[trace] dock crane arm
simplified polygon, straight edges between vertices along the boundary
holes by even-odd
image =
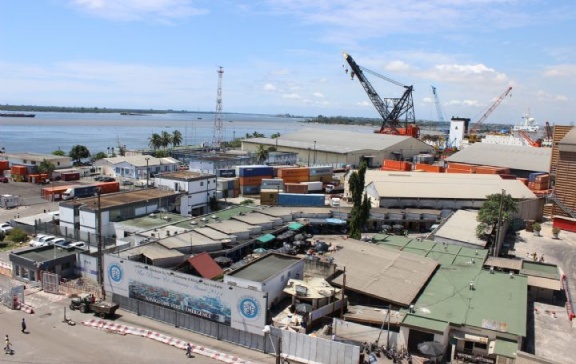
[[[503,94],[498,97],[498,98],[491,106],[482,116],[472,127],[470,130],[469,134],[475,134],[478,128],[498,106],[503,100],[510,92],[512,89],[511,85]]]
[[[394,80],[358,65],[349,54],[343,52],[343,56],[351,68],[351,77],[356,76],[373,104],[383,119],[383,123],[379,132],[382,133],[385,131],[390,134],[400,134],[398,129],[400,117],[405,116],[407,122],[415,123],[413,100],[412,96],[413,86],[407,86]],[[365,72],[369,73],[385,80],[399,86],[403,87],[405,90],[401,98],[381,98],[363,73]]]

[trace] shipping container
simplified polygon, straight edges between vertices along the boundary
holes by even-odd
[[[0,172],[2,172],[10,169],[9,165],[9,161],[7,160],[0,160]]]
[[[117,192],[120,190],[120,185],[118,181],[113,181],[115,182],[103,182],[96,184],[100,189],[100,193],[103,194]]]
[[[289,168],[279,169],[278,172],[278,177],[281,178],[285,179],[286,177],[290,178],[291,177],[306,177],[306,181],[309,176],[309,168],[307,167],[295,167],[293,168]]]
[[[447,168],[465,170],[470,172],[467,173],[473,173],[477,166],[475,165],[468,164],[464,163],[460,163],[448,162]]]
[[[219,177],[229,178],[232,177],[236,177],[236,170],[234,169],[219,169],[216,174],[218,178]]]
[[[309,176],[324,175],[333,175],[333,167],[329,166],[319,166],[317,167],[309,167]]]
[[[284,188],[284,181],[281,179],[262,179],[261,184],[261,188],[264,189],[278,189],[283,190]]]
[[[328,183],[332,181],[334,177],[334,175],[332,174],[328,174],[324,175],[319,175],[309,176],[309,180],[310,182],[319,181],[326,183]]]
[[[11,169],[11,173],[14,175],[26,175],[28,174],[28,170],[26,166],[22,165],[12,165]]]
[[[28,175],[29,174],[39,174],[39,172],[38,165],[26,165]]]
[[[70,181],[79,180],[80,178],[80,173],[78,172],[63,172],[65,173],[61,173],[61,180],[64,181]]]
[[[240,188],[240,193],[243,195],[256,195],[260,193],[260,185],[249,185],[245,186],[241,185]]]
[[[474,170],[466,169],[452,168],[448,167],[445,171],[445,173],[458,173],[469,174],[473,174],[474,172]]]
[[[298,183],[285,183],[284,188],[286,192],[286,193],[303,194],[307,194],[308,192],[308,187],[309,186]]]
[[[261,189],[260,196],[260,205],[267,205],[276,206],[278,203],[278,199],[279,191],[275,189]]]
[[[417,170],[425,172],[431,172],[440,173],[444,172],[444,168],[442,166],[438,165],[434,165],[422,163],[418,163],[414,165],[414,170],[416,171]]]
[[[290,165],[274,165],[276,166],[272,166],[273,170],[273,177],[276,178],[278,177],[279,171],[279,170],[287,168],[294,168],[294,166]]]
[[[266,176],[261,176],[241,177],[239,178],[239,182],[240,186],[248,186],[259,185],[262,183],[262,179],[270,179],[273,177],[270,175]]]
[[[278,206],[311,206],[318,207],[325,206],[325,196],[322,194],[299,194],[283,193],[279,193],[278,196]]]
[[[530,173],[528,178],[529,182],[535,182],[536,177],[540,175],[544,175],[548,173],[542,172],[532,172],[534,173]]]
[[[391,171],[391,170],[398,171],[410,171],[412,168],[412,163],[404,161],[400,161],[394,160],[384,159],[382,165],[382,170],[386,170]]]
[[[252,165],[248,166],[236,166],[236,175],[240,177],[246,177],[267,176],[273,176],[274,172],[272,167],[263,165]]]
[[[47,200],[54,201],[62,199],[62,195],[67,189],[79,186],[80,185],[63,185],[65,186],[44,187],[41,191],[41,196],[42,198]]]
[[[284,177],[282,178],[285,184],[286,183],[295,183],[308,182],[310,177],[306,175],[301,175],[303,176],[296,176]]]
[[[307,192],[310,193],[321,193],[323,190],[323,183],[319,181],[315,182],[304,182],[300,183],[306,186],[307,186]]]
[[[29,174],[28,177],[28,182],[38,184],[42,182],[40,175],[41,174]]]

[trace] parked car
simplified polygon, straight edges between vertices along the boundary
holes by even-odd
[[[99,181],[106,182],[113,182],[116,180],[114,179],[116,178],[105,176]]]
[[[63,240],[53,245],[64,248],[69,248],[73,247],[83,249],[87,249],[88,247],[86,243],[85,242],[68,240],[62,239]]]
[[[0,231],[2,231],[6,234],[8,234],[14,228],[8,223],[2,223],[0,226]]]
[[[30,243],[29,245],[33,247],[38,247],[47,245],[51,244],[51,243],[56,237],[51,235],[37,234]]]
[[[124,180],[122,183],[123,186],[129,186],[134,185],[134,182],[133,182],[129,180]]]
[[[49,245],[56,245],[58,246],[63,243],[67,241],[66,240],[65,238],[55,238],[49,242]]]
[[[9,181],[9,179],[8,178],[4,176],[0,176],[0,182],[3,183],[8,183]]]
[[[99,175],[92,178],[96,181],[102,181],[102,179],[106,176]]]

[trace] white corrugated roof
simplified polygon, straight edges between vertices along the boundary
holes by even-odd
[[[478,211],[458,210],[450,216],[434,234],[434,241],[437,238],[443,238],[475,245],[482,247],[486,246],[487,242],[478,238],[476,234],[476,229],[478,222],[476,219],[478,215]]]
[[[450,199],[468,199],[483,200],[488,195],[501,193],[503,189],[515,199],[533,199],[537,198],[531,190],[519,180],[502,180],[498,175],[480,174],[434,173],[410,172],[394,172],[371,170],[366,173],[365,181],[366,185],[373,184],[380,198],[427,198]]]
[[[513,169],[540,172],[550,172],[551,154],[552,148],[538,148],[527,146],[522,146],[484,143],[474,143],[464,148],[446,159],[447,162],[464,163],[508,168]]]
[[[422,151],[429,150],[433,148],[425,143],[407,136],[402,136],[371,133],[358,133],[347,131],[335,130],[313,129],[304,129],[282,136],[277,139],[265,138],[253,138],[243,141],[251,143],[274,145],[304,149],[315,149],[318,151],[326,151],[336,153],[347,153],[364,150],[384,150],[404,142],[413,142],[421,146]]]

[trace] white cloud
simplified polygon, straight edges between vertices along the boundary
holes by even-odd
[[[553,67],[551,67],[544,72],[544,76],[547,77],[575,77],[576,75],[576,64],[566,64],[562,65],[557,65]]]
[[[537,99],[540,101],[553,101],[564,102],[568,100],[567,96],[559,94],[551,94],[546,92],[540,89],[537,93]]]
[[[170,22],[175,19],[179,19],[199,15],[203,15],[208,13],[207,9],[194,7],[191,0],[72,0],[71,5],[81,11],[100,17],[117,20],[127,21],[150,20],[161,22]]]
[[[389,62],[389,63],[385,65],[385,69],[386,71],[399,72],[404,72],[410,70],[411,68],[407,63],[398,60],[398,61]]]
[[[270,83],[266,83],[263,87],[262,89],[265,91],[277,91],[277,87],[274,84]]]
[[[324,98],[324,94],[320,92],[314,92],[312,95],[317,98]]]
[[[288,99],[301,99],[301,96],[299,94],[295,93],[288,93],[290,94],[286,94],[282,95],[283,98]]]

